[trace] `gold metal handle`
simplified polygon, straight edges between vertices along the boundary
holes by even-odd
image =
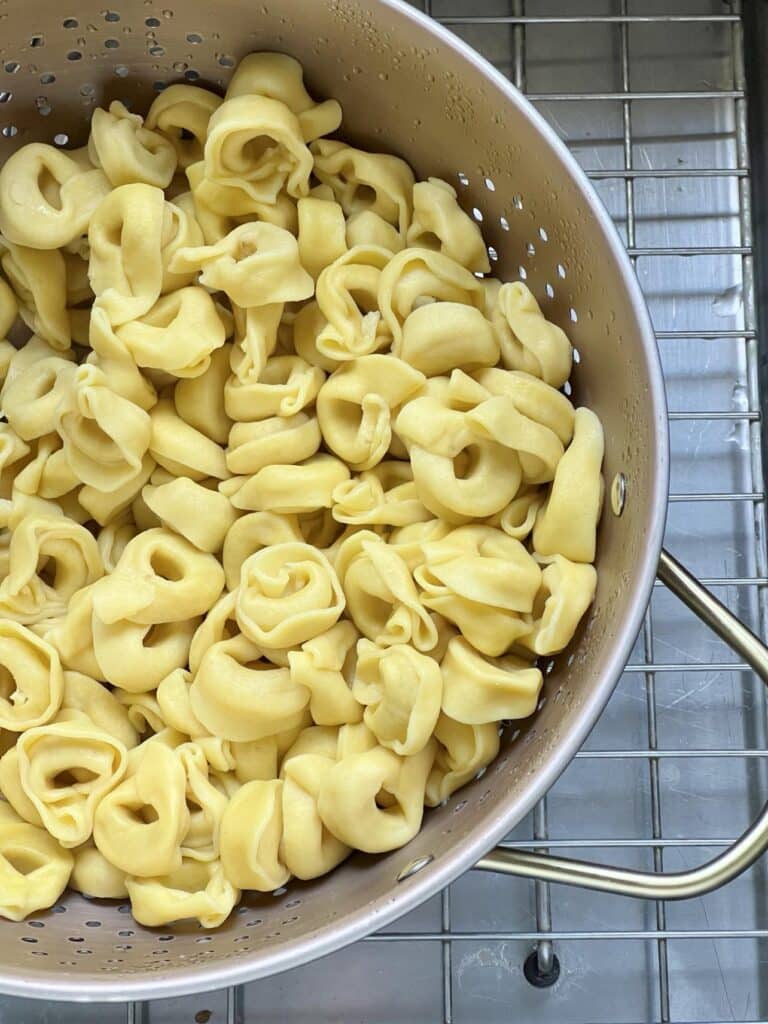
[[[496,849],[477,862],[476,868],[629,896],[657,900],[673,900],[691,898],[707,893],[729,882],[749,867],[768,847],[768,802],[756,820],[729,849],[702,866],[688,871],[660,874],[610,867],[590,862],[562,858],[529,851]],[[657,576],[707,625],[750,665],[768,686],[768,648],[718,600],[666,551],[661,552]]]

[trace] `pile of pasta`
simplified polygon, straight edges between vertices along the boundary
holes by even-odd
[[[340,105],[311,99],[299,63],[285,55],[259,52],[239,64],[224,98],[187,83],[168,86],[143,119],[118,102],[94,112],[87,147],[67,151],[40,143],[21,147],[0,169],[0,333],[26,339],[0,343],[0,791],[0,913],[16,920],[55,903],[67,884],[93,897],[130,899],[134,917],[148,926],[190,917],[211,928],[223,922],[246,890],[267,891],[328,872],[356,849],[376,854],[403,846],[419,831],[425,806],[437,806],[486,767],[500,750],[500,723],[534,713],[543,679],[535,660],[564,649],[595,594],[595,532],[602,499],[603,434],[597,417],[561,392],[571,370],[571,345],[561,329],[546,320],[527,286],[493,279],[481,233],[444,180],[416,181],[405,161],[326,138],[341,126]]]

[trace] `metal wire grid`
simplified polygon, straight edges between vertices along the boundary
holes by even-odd
[[[514,1019],[566,1023],[766,1020],[768,995],[760,990],[760,971],[768,937],[768,912],[762,901],[766,873],[759,865],[717,902],[701,901],[704,925],[690,926],[695,917],[660,903],[650,907],[492,876],[468,875],[399,924],[325,961],[253,985],[183,1000],[72,1008],[12,1000],[0,1002],[1,1020],[119,1021],[131,1024],[274,1020],[442,1021],[452,1024]],[[765,636],[768,632],[766,537],[760,430],[742,10],[739,0],[677,0],[674,4],[651,0],[463,0],[425,0],[426,11],[484,48],[473,32],[497,28],[509,34],[507,72],[523,91],[528,83],[527,35],[544,25],[593,32],[609,26],[617,38],[617,89],[528,92],[546,110],[556,104],[620,104],[619,159],[613,167],[587,165],[589,175],[616,209],[629,253],[645,283],[639,260],[720,258],[735,266],[742,302],[724,327],[659,325],[661,356],[680,349],[689,355],[664,360],[675,368],[689,361],[681,395],[697,376],[696,362],[727,351],[723,369],[745,393],[729,408],[708,393],[699,406],[687,399],[672,405],[671,430],[692,430],[696,446],[706,448],[706,433],[726,424],[741,453],[726,485],[702,491],[673,485],[671,520],[678,509],[692,521],[724,520],[711,534],[733,551],[722,568],[673,525],[668,539],[727,603]],[[547,800],[509,838],[506,845],[569,850],[593,858],[620,859],[662,871],[714,855],[756,811],[767,781],[766,702],[745,665],[729,660],[722,645],[710,647],[711,660],[698,660],[680,644],[680,658],[667,659],[670,609],[659,586],[616,700],[641,700],[642,714],[629,733],[609,709],[573,768],[606,769],[643,791],[629,794],[629,815],[615,826],[643,834],[616,834],[592,804],[583,814],[596,816],[603,831],[594,836],[561,824],[552,838]],[[728,38],[729,81],[719,87],[661,90],[633,89],[632,33],[636,26],[714,27]],[[704,99],[730,108],[734,154],[707,166],[640,166],[635,118],[638,104],[695,103]],[[733,231],[726,244],[646,245],[638,214],[638,190],[721,180],[735,201],[728,215]],[[697,745],[668,727],[657,689],[679,678],[683,695],[689,674],[709,681],[698,689],[732,690],[721,706],[731,744]],[[679,834],[674,816],[716,788],[717,772],[736,760],[744,770],[731,778],[746,803],[720,833]],[[533,947],[545,974],[558,950],[564,976],[552,989],[535,991],[522,977],[522,962]],[[667,768],[699,783],[673,799],[664,773]],[[749,996],[740,1007],[728,982],[728,968]],[[724,1000],[707,981],[709,972],[720,972]],[[704,641],[687,620],[683,628],[694,647]],[[562,913],[579,927],[555,926]],[[600,927],[587,927],[601,914]]]

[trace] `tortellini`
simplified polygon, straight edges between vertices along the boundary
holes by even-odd
[[[58,148],[40,143],[33,143],[19,149],[7,159],[0,170],[0,231],[10,242],[35,249],[56,249],[66,246],[87,231],[92,213],[111,188],[110,183],[102,172],[94,168],[85,170],[80,163]]]
[[[244,634],[258,646],[265,649],[293,647],[326,631],[337,621],[345,606],[345,596],[334,569],[322,553],[308,544],[290,542],[282,545],[274,545],[252,555],[243,562],[235,607],[235,616]]]
[[[524,283],[490,278],[489,248],[449,182],[431,176],[418,182],[405,160],[329,138],[342,124],[340,104],[311,97],[296,59],[267,51],[244,57],[221,96],[197,85],[174,83],[156,96],[144,120],[118,100],[92,114],[88,146],[74,151],[37,143],[20,147],[0,169],[0,914],[17,921],[54,903],[69,884],[90,899],[129,899],[135,920],[151,928],[190,918],[206,929],[220,926],[246,891],[266,893],[330,872],[356,850],[380,855],[415,837],[426,807],[438,806],[485,769],[499,751],[506,723],[535,715],[547,686],[537,659],[554,657],[572,642],[596,594],[604,437],[597,414],[570,401],[571,342]]]

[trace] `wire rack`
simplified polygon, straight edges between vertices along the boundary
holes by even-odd
[[[768,636],[764,490],[760,443],[760,416],[743,13],[737,0],[426,0],[426,11],[463,36],[524,90],[572,148],[617,223],[649,302],[667,378],[673,463],[666,544],[754,629]],[[80,1007],[0,999],[0,1021],[156,1024],[276,1021],[444,1022],[448,1024],[518,1020],[544,1024],[761,1021],[768,1019],[768,888],[764,861],[718,894],[681,904],[644,903],[472,872],[391,928],[322,961],[239,989],[171,1001]],[[705,860],[739,834],[758,810],[768,784],[768,718],[763,687],[659,585],[630,663],[591,738],[543,803],[508,837],[506,845],[545,848],[644,869],[680,870]],[[527,981],[522,967],[533,949],[545,974],[557,957],[561,977],[551,988],[536,988]]]

